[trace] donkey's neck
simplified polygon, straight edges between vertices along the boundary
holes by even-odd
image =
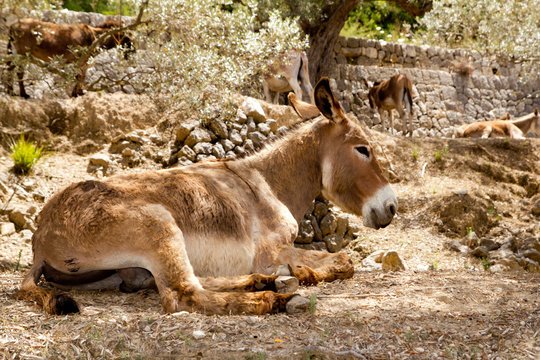
[[[277,141],[269,147],[254,155],[245,159],[249,166],[259,171],[266,181],[278,199],[289,209],[296,220],[300,221],[317,195],[321,193],[322,183],[322,175],[319,157],[319,137],[317,133],[320,127],[311,123],[303,126],[283,139]]]

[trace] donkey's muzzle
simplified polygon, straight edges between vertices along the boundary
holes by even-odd
[[[389,185],[388,185],[381,189],[364,204],[363,209],[364,226],[371,227],[377,229],[383,228],[389,225],[397,212],[398,205],[397,204],[397,199],[393,191]]]

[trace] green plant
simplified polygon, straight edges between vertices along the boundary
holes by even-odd
[[[481,258],[481,262],[483,267],[485,271],[488,271],[489,269],[492,265],[491,261],[486,257],[482,257],[484,258]]]
[[[317,302],[317,298],[315,294],[312,294],[309,299],[308,308],[309,313],[313,315],[316,311]]]
[[[469,226],[466,228],[467,236],[472,236],[473,233],[475,233],[474,228],[471,226]]]
[[[24,136],[22,134],[18,141],[11,146],[11,155],[10,155],[14,162],[13,170],[16,174],[21,175],[27,175],[31,170],[34,165],[42,155],[42,147],[38,147],[33,143],[25,140]]]
[[[439,269],[439,263],[438,259],[434,259],[431,264],[430,269],[434,271],[438,271]]]
[[[439,149],[435,150],[434,154],[434,158],[436,162],[442,162],[444,157],[448,154],[448,148],[446,147],[442,148],[444,149]]]
[[[414,161],[418,161],[419,157],[419,149],[417,148],[415,148],[413,149],[411,154]]]

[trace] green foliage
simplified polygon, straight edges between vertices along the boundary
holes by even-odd
[[[522,58],[537,61],[540,56],[540,37],[538,37],[538,25],[540,21],[540,12],[532,10],[538,8],[539,4],[538,0],[479,0],[475,1],[463,0],[435,0],[433,4],[433,9],[418,21],[427,29],[423,41],[440,46],[465,47],[473,48],[483,53],[492,53],[504,55],[512,54]]]
[[[342,36],[370,38],[394,41],[401,39],[403,40],[410,35],[411,29],[417,25],[416,19],[391,2],[383,1],[362,1],[350,14],[341,32]]]
[[[481,257],[481,263],[485,271],[488,271],[493,264],[492,263],[487,257],[483,257],[482,259]]]
[[[40,146],[39,148],[34,144],[25,140],[24,136],[21,136],[17,142],[11,146],[11,157],[14,162],[13,170],[16,174],[23,175],[27,175],[31,170],[34,165],[42,155],[42,149]]]
[[[445,147],[442,149],[438,149],[434,151],[434,160],[437,162],[442,162],[444,158],[448,153],[448,149],[449,148]]]
[[[414,148],[411,153],[412,157],[414,161],[418,161],[419,157],[420,153],[419,155],[419,150],[418,148]]]
[[[65,0],[61,3],[63,8],[75,11],[92,12],[100,13],[110,15],[134,15],[135,11],[133,6],[128,1],[124,0]]]
[[[314,313],[315,315],[317,304],[317,298],[315,294],[312,294],[309,299],[308,308],[309,313],[313,315]]]

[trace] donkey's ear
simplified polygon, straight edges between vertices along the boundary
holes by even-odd
[[[315,99],[315,103],[320,112],[327,118],[335,122],[341,122],[344,118],[344,112],[336,98],[334,96],[331,89],[329,79],[327,78],[322,78],[317,84],[314,91]]]
[[[299,100],[296,95],[292,91],[288,95],[289,105],[293,107],[293,108],[302,120],[309,120],[314,118],[320,115],[319,109],[315,105]]]

